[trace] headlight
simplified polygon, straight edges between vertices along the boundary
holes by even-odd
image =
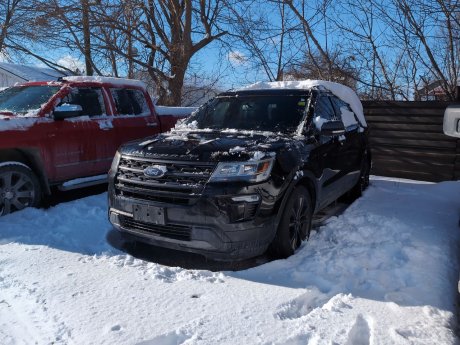
[[[216,169],[209,180],[212,182],[235,181],[261,182],[267,179],[270,175],[273,166],[274,158],[257,161],[239,162],[222,162],[218,164]]]

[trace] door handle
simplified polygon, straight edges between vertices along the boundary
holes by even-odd
[[[150,123],[147,123],[147,126],[150,127],[156,127],[159,125],[155,122],[151,122],[153,123],[148,122]]]

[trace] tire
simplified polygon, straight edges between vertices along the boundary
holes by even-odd
[[[27,207],[36,207],[40,206],[42,195],[41,186],[37,177],[31,169],[21,163],[12,163],[0,167],[0,217],[16,211],[21,210]]]
[[[298,186],[293,191],[286,204],[274,239],[270,247],[270,253],[279,258],[286,258],[293,254],[300,246],[303,240],[308,239],[311,230],[312,216],[312,204],[310,194],[306,188],[302,186]]]

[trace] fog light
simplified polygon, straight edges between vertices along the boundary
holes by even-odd
[[[254,218],[256,214],[260,204],[261,199],[260,195],[256,194],[252,194],[250,195],[240,195],[231,197],[223,198],[219,199],[219,206],[222,211],[225,212],[231,223],[235,222],[246,221]]]
[[[232,197],[231,200],[235,202],[256,202],[260,201],[260,196],[256,194],[252,195],[245,195]]]

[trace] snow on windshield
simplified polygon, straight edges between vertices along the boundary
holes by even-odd
[[[293,133],[298,127],[304,115],[307,102],[307,96],[303,95],[242,95],[239,97],[217,97],[202,107],[196,112],[184,123],[187,129],[197,129],[202,130],[209,129],[219,131],[229,128],[239,131],[249,131]],[[181,124],[175,128],[181,129],[185,126]]]
[[[355,92],[350,88],[344,85],[332,82],[319,80],[305,80],[301,81],[291,81],[269,82],[260,82],[243,87],[237,90],[246,90],[269,89],[302,89],[309,90],[315,87],[323,87],[331,92],[336,96],[348,103],[353,111],[357,116],[360,122],[363,126],[367,126],[363,111],[363,108],[361,102]]]
[[[0,114],[7,115],[18,115],[28,117],[32,117],[37,115],[39,110],[43,104],[47,103],[49,100],[60,88],[59,86],[15,86],[17,87],[12,87],[0,93]]]

